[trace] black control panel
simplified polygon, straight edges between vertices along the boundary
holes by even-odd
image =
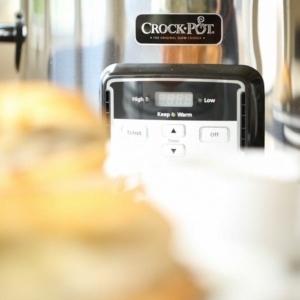
[[[101,97],[101,108],[103,113],[107,118],[107,123],[109,127],[113,120],[139,120],[145,122],[146,120],[172,122],[190,122],[194,121],[205,122],[205,126],[215,127],[214,122],[222,122],[227,129],[226,122],[236,121],[238,129],[233,131],[238,135],[240,148],[251,147],[264,147],[264,84],[261,75],[254,69],[248,66],[232,65],[186,65],[164,64],[116,64],[107,68],[102,74]]]

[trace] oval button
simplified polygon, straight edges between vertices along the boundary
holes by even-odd
[[[201,142],[208,143],[225,143],[229,141],[229,129],[225,127],[201,127],[200,130],[200,138]]]
[[[129,126],[123,126],[122,129],[122,136],[129,139],[142,140],[146,140],[147,138],[147,128],[144,126],[139,126],[131,125]]]

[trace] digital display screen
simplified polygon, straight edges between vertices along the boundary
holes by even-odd
[[[192,107],[193,105],[193,93],[189,92],[156,92],[155,95],[155,105],[161,107]]]

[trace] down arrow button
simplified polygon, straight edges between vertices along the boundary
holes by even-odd
[[[185,155],[185,145],[181,144],[166,144],[162,145],[162,155],[165,157],[184,157]]]

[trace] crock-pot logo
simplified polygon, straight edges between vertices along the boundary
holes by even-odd
[[[222,40],[222,18],[216,14],[185,14],[187,15],[179,14],[167,14],[163,15],[141,15],[136,18],[136,38],[139,43],[146,44],[219,44]]]
[[[205,19],[202,15],[197,18],[198,23],[176,24],[153,24],[149,22],[145,22],[142,26],[141,29],[144,34],[168,34],[166,33],[173,34],[186,34],[190,35],[194,33],[198,35],[202,35],[206,33],[208,34],[212,34],[216,33],[213,30],[214,24],[204,24]]]

